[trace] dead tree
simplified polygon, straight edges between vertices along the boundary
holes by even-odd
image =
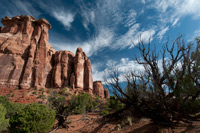
[[[160,57],[157,50],[151,51],[150,46],[151,46],[150,41],[146,45],[140,38],[139,44],[136,46],[140,52],[141,58],[135,57],[136,63],[143,65],[144,71],[139,73],[132,71],[128,72],[125,76],[126,82],[127,84],[125,89],[120,84],[119,72],[116,68],[110,73],[108,78],[104,81],[110,86],[110,90],[112,90],[114,95],[123,103],[128,107],[139,113],[143,116],[151,119],[155,122],[162,122],[167,123],[170,125],[182,120],[191,118],[191,115],[200,112],[200,103],[199,99],[200,91],[200,56],[199,49],[200,43],[198,42],[196,43],[196,47],[194,47],[190,44],[185,44],[185,43],[181,35],[169,46],[168,41],[164,44],[162,49],[160,52]]]

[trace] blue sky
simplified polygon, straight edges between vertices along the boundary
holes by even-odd
[[[186,41],[191,41],[196,36],[200,36],[200,0],[53,0],[0,0],[0,17],[8,16],[10,17],[18,15],[30,15],[37,19],[44,18],[51,22],[52,28],[49,32],[49,43],[57,50],[68,50],[75,52],[77,47],[81,46],[91,60],[93,69],[93,76],[94,80],[102,80],[105,72],[111,68],[113,63],[119,68],[121,72],[124,72],[131,68],[137,70],[142,70],[141,66],[136,64],[133,58],[134,54],[139,56],[138,50],[135,47],[138,41],[139,34],[146,43],[151,36],[151,43],[156,45],[158,49],[162,47],[163,42],[168,36],[171,41],[181,34],[184,34]]]

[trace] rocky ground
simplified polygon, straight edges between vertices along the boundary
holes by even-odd
[[[159,125],[154,124],[148,119],[142,118],[144,119],[137,120],[133,120],[132,124],[133,125],[129,124],[123,126],[123,121],[116,121],[106,122],[105,124],[105,120],[98,114],[100,113],[90,113],[86,115],[73,115],[68,117],[69,128],[63,129],[57,129],[51,132],[52,133],[112,133],[110,132],[117,133],[196,133],[200,132],[200,121],[194,121],[186,123],[181,123],[176,126],[177,127],[171,128],[163,127]]]
[[[37,102],[46,104],[45,103],[47,102],[48,98],[48,96],[55,92],[62,95],[66,97],[66,100],[70,99],[72,95],[78,95],[79,93],[83,93],[85,92],[81,89],[61,88],[63,89],[57,88],[40,88],[36,89],[30,88],[32,89],[27,89],[9,88],[0,88],[0,96],[4,96],[8,97],[10,101],[19,103],[23,103],[27,104]],[[91,96],[94,97],[94,95]]]

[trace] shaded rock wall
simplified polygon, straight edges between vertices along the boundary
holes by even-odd
[[[6,27],[0,27],[0,87],[18,87],[23,89],[28,88],[32,88],[34,87],[39,88],[43,87],[48,88],[56,87],[58,88],[67,87],[76,88],[80,88],[90,93],[95,93],[95,95],[100,95],[101,98],[105,97],[103,93],[107,94],[103,87],[95,82],[94,87],[96,87],[96,91],[93,90],[93,83],[91,63],[84,52],[83,52],[82,48],[78,47],[75,55],[69,51],[55,51],[53,47],[48,43],[48,31],[51,27],[50,23],[46,19],[41,19],[37,20],[30,16],[23,15],[23,16],[10,17],[6,17],[1,20],[2,24]]]

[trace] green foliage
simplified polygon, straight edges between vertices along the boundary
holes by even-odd
[[[122,108],[123,108],[124,105],[118,100],[114,97],[116,96],[110,96],[110,98],[108,102],[108,107],[111,109],[113,109],[117,111],[118,110]]]
[[[58,121],[58,122],[57,126],[60,127],[66,127],[65,122],[67,118],[67,117],[71,112],[72,108],[71,107],[73,106],[68,106],[66,103],[66,101],[65,96],[63,96],[59,94],[55,91],[53,91],[49,97],[48,100],[50,108],[54,109],[55,111],[56,109],[56,118]]]
[[[61,92],[61,95],[65,95],[66,93],[66,89],[64,87]]]
[[[52,127],[55,121],[55,112],[54,110],[50,110],[47,106],[42,104],[33,103],[28,105],[19,111],[15,113],[13,117],[11,118],[9,124],[10,122],[10,128],[9,128],[11,132],[33,132],[44,133],[49,131]]]
[[[97,104],[98,103],[94,100],[92,98],[88,93],[83,93],[85,94],[80,94],[77,96],[73,95],[71,99],[68,102],[71,107],[72,105],[73,111],[74,114],[79,114],[87,112],[91,112]]]
[[[15,103],[10,102],[8,98],[4,96],[0,96],[0,104],[2,104],[6,109],[7,113],[6,114],[6,118],[11,118],[14,114],[14,113],[18,111],[25,106],[23,104]]]
[[[103,109],[105,110],[101,111],[100,115],[108,115],[109,113],[108,109]]]
[[[55,91],[57,93],[52,92],[54,93],[48,98],[50,108],[54,109],[56,112],[56,114],[62,114],[63,115],[65,110],[62,109],[66,107],[67,107],[66,100],[65,101],[65,96],[60,95]]]
[[[10,102],[8,98],[4,96],[0,96],[0,104],[2,104],[6,109],[7,113],[6,114],[6,118],[11,118],[15,113],[16,112],[20,110],[26,106],[23,104],[18,103],[14,103]]]
[[[44,88],[40,88],[39,91],[44,91]]]
[[[0,131],[4,130],[8,127],[9,121],[10,120],[5,118],[6,113],[6,109],[1,103],[0,106]]]

